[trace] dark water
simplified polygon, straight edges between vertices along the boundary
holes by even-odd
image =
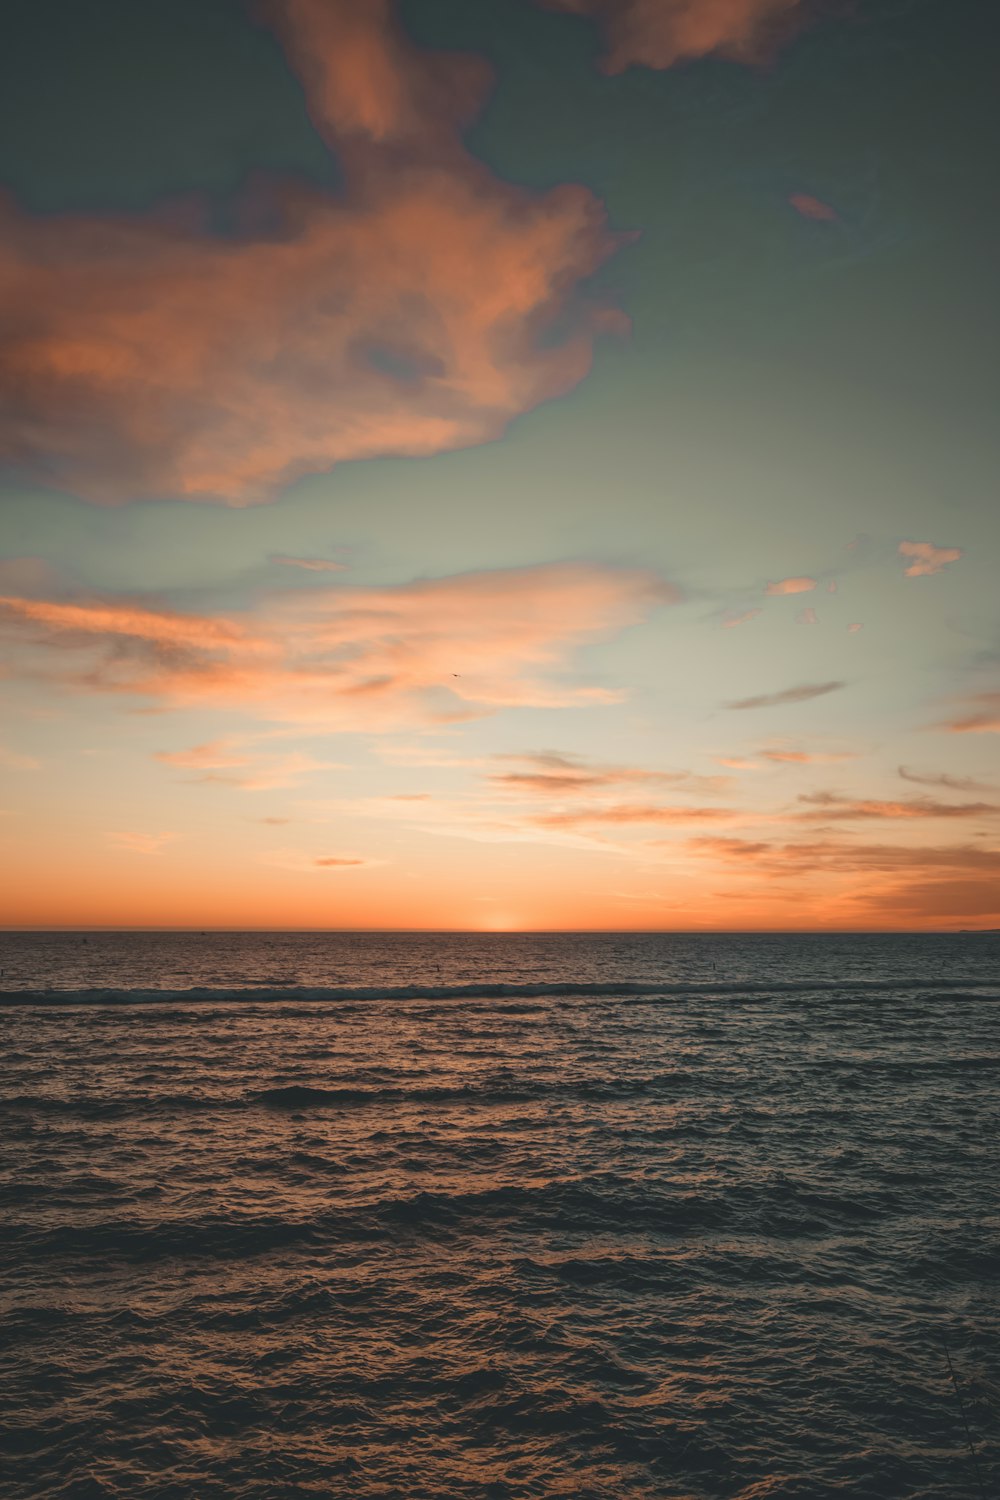
[[[5,935],[1,935],[3,1323],[3,1496],[228,1497],[694,1497],[717,1500],[839,1496],[948,1500],[1000,1494],[999,938],[322,935]]]

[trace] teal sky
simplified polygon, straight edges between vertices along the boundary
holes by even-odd
[[[402,48],[386,65],[408,81],[443,49],[489,60],[492,91],[465,131],[411,120],[389,146],[346,124],[343,103],[363,71],[336,0],[295,0],[272,32],[235,0],[34,0],[16,9],[0,70],[0,170],[18,227],[5,274],[11,335],[0,369],[13,418],[5,423],[0,565],[5,863],[25,873],[10,901],[13,924],[647,927],[997,926],[1000,921],[1000,650],[997,473],[995,96],[986,6],[939,0],[865,0],[812,12],[764,53],[725,46],[670,66],[601,71],[615,23],[513,0],[410,0],[398,12]],[[264,183],[298,183],[309,225],[355,194],[372,261],[338,262],[335,293],[305,291],[253,372],[211,343],[274,317],[266,275],[245,272],[244,243],[296,244],[296,209]],[[502,420],[468,438],[447,434],[456,386],[429,351],[452,281],[474,284],[479,255],[483,284],[460,304],[466,324],[553,256],[544,320],[505,310],[488,347],[518,350]],[[412,220],[433,275],[399,294],[407,246],[384,257],[379,225],[422,172],[463,193],[459,230],[496,194],[503,253]],[[247,433],[293,468],[266,490],[184,496],[186,454],[214,475],[240,466],[220,424],[254,411]],[[616,241],[586,263],[581,237],[527,244],[526,218],[573,183],[604,204]],[[201,262],[216,255],[247,283],[228,331],[200,333]],[[351,319],[362,301],[367,320],[333,377],[312,344],[315,318]],[[312,460],[346,410],[371,456]],[[112,240],[107,227],[169,222],[184,248]],[[537,377],[552,350],[577,339],[594,353],[572,377]],[[169,313],[180,261],[145,272],[143,256],[184,255],[183,328]],[[117,385],[118,352],[142,326],[142,355]],[[396,434],[433,432],[428,451],[407,457]],[[476,399],[510,373],[475,364]],[[175,344],[185,351],[183,388],[171,388]],[[335,123],[323,118],[316,76],[327,80]],[[374,49],[391,34],[370,7]],[[280,432],[267,430],[282,380]],[[431,121],[439,97],[414,93]]]

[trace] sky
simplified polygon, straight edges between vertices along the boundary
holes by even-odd
[[[13,6],[0,67],[0,921],[9,926],[686,930],[979,928],[1000,926],[1000,630],[997,382],[995,38],[978,0],[148,0],[37,0]]]

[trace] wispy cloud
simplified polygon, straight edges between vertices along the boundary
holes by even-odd
[[[580,563],[466,574],[390,587],[317,588],[272,594],[248,614],[226,618],[187,615],[122,601],[57,602],[9,597],[0,601],[0,624],[25,641],[28,654],[20,668],[28,673],[39,650],[62,661],[65,681],[83,688],[137,695],[170,706],[210,705],[220,709],[250,710],[266,721],[339,731],[380,730],[461,720],[511,706],[564,707],[614,703],[622,696],[618,689],[566,679],[565,670],[572,651],[588,642],[609,638],[675,597],[667,585],[650,573]],[[232,745],[215,743],[187,752],[204,770],[213,756],[231,760]]]
[[[34,771],[40,769],[42,763],[35,757],[16,752],[0,744],[0,766],[8,770],[19,770]]]
[[[297,873],[316,874],[340,872],[381,865],[384,861],[371,859],[355,854],[317,854],[294,848],[282,848],[261,853],[258,857],[259,863]]]
[[[292,752],[287,754],[257,758],[252,769],[239,776],[212,776],[215,781],[228,781],[239,789],[253,792],[295,788],[300,786],[304,779],[323,771],[342,770],[346,768],[343,763],[319,759],[303,752]]]
[[[1000,852],[974,844],[944,845],[862,844],[843,838],[762,841],[729,836],[700,835],[686,841],[689,849],[719,858],[758,863],[771,875],[823,872],[836,874],[963,871],[987,875],[1000,875]]]
[[[946,721],[937,726],[958,733],[1000,733],[1000,692],[986,692],[977,695],[970,700],[971,711]]]
[[[945,788],[963,792],[992,791],[996,790],[993,786],[970,777],[955,776],[944,772],[919,773],[900,765],[897,773],[902,779],[921,785]]]
[[[852,752],[810,751],[773,746],[760,749],[757,753],[760,758],[776,763],[804,765],[838,762],[855,758]]]
[[[724,706],[730,709],[741,710],[778,706],[810,700],[844,688],[847,684],[841,680],[815,684],[802,684],[770,694],[762,694],[739,700],[729,702]]]
[[[805,608],[797,613],[795,617],[796,623],[804,625],[812,625],[817,623],[818,619],[816,612],[813,608]]]
[[[61,633],[113,637],[150,642],[161,647],[185,647],[203,651],[216,648],[250,650],[265,644],[239,625],[213,617],[186,615],[146,607],[126,601],[89,601],[74,603],[0,595],[0,611],[11,621],[34,622]]]
[[[599,763],[558,752],[534,752],[502,756],[497,759],[518,762],[522,769],[494,772],[489,779],[496,788],[517,794],[540,795],[552,798],[602,795],[613,789],[668,786],[704,792],[723,790],[730,778],[701,776],[685,771],[663,771],[642,767]]]
[[[736,614],[727,615],[722,622],[723,628],[734,628],[747,623],[761,614],[762,610],[758,607]]]
[[[801,819],[824,821],[871,819],[891,820],[921,818],[954,818],[958,819],[992,817],[1000,814],[1000,805],[986,802],[958,803],[947,803],[924,797],[901,800],[866,799],[848,798],[827,791],[800,795],[798,802],[809,805],[809,811],[798,814]]]
[[[225,769],[244,766],[249,763],[250,758],[247,754],[238,752],[226,741],[213,741],[184,750],[165,752],[155,752],[154,758],[172,766],[184,769],[207,770]]]
[[[334,572],[347,570],[348,564],[339,561],[319,558],[304,558],[281,554],[274,554],[272,558],[273,562],[307,571],[320,572]]]
[[[745,816],[727,808],[700,806],[620,803],[611,805],[577,808],[535,815],[533,821],[544,827],[561,828],[602,825],[616,826],[699,823],[709,821],[725,821],[742,820]]]
[[[962,558],[962,548],[941,548],[927,542],[904,541],[899,544],[898,552],[901,557],[914,559],[904,571],[905,576],[913,577],[931,575],[940,572],[944,566]]]
[[[105,836],[111,847],[124,851],[144,855],[155,855],[161,853],[165,846],[179,836],[172,832],[151,833],[134,831],[108,832]]]

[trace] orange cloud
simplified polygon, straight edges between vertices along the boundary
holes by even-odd
[[[757,754],[762,758],[772,762],[783,764],[813,764],[835,762],[855,758],[852,754],[845,752],[809,752],[778,747],[760,749]]]
[[[260,758],[254,768],[239,775],[232,775],[211,771],[197,779],[204,782],[228,784],[240,789],[250,791],[268,791],[298,787],[305,777],[324,770],[341,770],[346,768],[342,763],[321,760],[301,752],[292,752],[287,754]],[[172,757],[161,756],[156,758],[168,760]],[[242,764],[251,765],[249,758]],[[180,760],[173,757],[175,765]]]
[[[961,717],[944,723],[940,726],[957,733],[980,733],[985,732],[1000,733],[1000,692],[987,692],[975,696],[971,701],[980,707],[974,708],[972,712]]]
[[[918,880],[902,883],[893,890],[881,892],[880,909],[898,918],[949,921],[1000,918],[1000,881],[993,875],[986,878],[957,878],[953,876],[944,881]]]
[[[574,386],[588,371],[596,332],[624,321],[581,300],[575,290],[616,248],[599,202],[584,188],[563,187],[541,195],[500,181],[464,151],[458,131],[483,89],[483,67],[466,59],[421,54],[394,25],[386,0],[285,0],[274,13],[321,133],[335,146],[349,185],[342,199],[301,184],[254,190],[240,232],[224,236],[166,213],[145,218],[25,215],[9,202],[0,205],[0,269],[6,337],[0,364],[0,457],[102,504],[165,494],[246,504],[264,500],[299,475],[376,455],[424,455],[496,439],[513,417]]]
[[[166,844],[176,839],[177,835],[171,832],[149,833],[124,831],[106,834],[106,839],[112,847],[128,852],[149,855],[159,854]]]
[[[788,198],[789,203],[802,217],[815,221],[835,222],[840,218],[835,209],[812,195],[801,193],[794,193]]]
[[[297,873],[315,873],[377,866],[384,862],[351,854],[325,855],[316,855],[297,849],[283,848],[270,851],[259,856],[259,863]]]
[[[843,839],[773,842],[746,840],[740,838],[703,835],[686,841],[691,851],[719,859],[759,863],[768,874],[823,872],[836,873],[965,872],[995,878],[1000,875],[1000,851],[969,844],[936,846],[857,844]]]
[[[273,562],[307,571],[323,572],[346,571],[347,564],[332,560],[316,558],[302,558],[280,554],[275,554],[272,558]]]
[[[932,575],[941,571],[944,566],[960,559],[962,555],[962,548],[939,548],[927,542],[918,542],[904,541],[899,544],[898,553],[902,557],[915,559],[904,571],[905,576],[911,577]]]
[[[817,587],[817,580],[809,577],[793,577],[773,582],[766,584],[765,593],[770,596],[792,595],[813,590]]]
[[[665,772],[630,766],[590,764],[574,757],[551,752],[500,757],[528,764],[529,770],[495,773],[489,779],[494,786],[504,790],[556,797],[599,794],[610,788],[634,786],[685,786],[702,791],[721,790],[731,778],[697,776],[687,772]]]
[[[310,115],[320,135],[343,150],[356,150],[359,145],[402,146],[432,155],[461,152],[457,133],[475,117],[490,83],[490,68],[482,58],[454,53],[425,53],[414,47],[397,21],[395,0],[266,0],[265,10],[284,43],[289,60],[304,84]]]
[[[642,824],[678,824],[708,821],[728,821],[740,816],[729,809],[698,806],[640,804],[626,803],[592,808],[582,808],[538,815],[531,820],[542,826],[552,828],[567,828],[599,824],[625,825]]]
[[[739,614],[727,616],[722,622],[724,628],[734,628],[748,622],[762,613],[760,608],[754,608]]]
[[[800,0],[543,0],[549,8],[595,16],[605,28],[609,48],[603,65],[608,73],[618,73],[635,64],[658,69],[668,68],[683,60],[715,53],[746,62],[759,61],[791,30],[800,12]]]
[[[243,627],[211,617],[183,615],[168,611],[154,610],[127,603],[86,602],[76,604],[0,595],[0,617],[45,625],[59,633],[113,637],[146,641],[165,647],[188,647],[206,650],[214,648],[252,650],[264,644],[247,634]]]
[[[649,572],[569,564],[461,575],[386,588],[341,586],[272,595],[245,618],[218,619],[105,601],[74,604],[5,597],[0,622],[28,641],[21,671],[31,674],[37,653],[88,652],[85,669],[66,664],[65,680],[78,686],[142,696],[172,707],[201,704],[252,712],[270,722],[313,726],[329,731],[390,728],[415,723],[439,723],[477,716],[504,706],[571,706],[617,702],[617,691],[558,679],[573,648],[617,633],[675,595]],[[187,753],[192,769],[210,769],[209,762],[233,749],[215,742]]]
[[[949,924],[1000,917],[1000,851],[975,845],[927,846],[860,845],[841,840],[771,843],[716,836],[702,836],[685,841],[690,853],[727,866],[738,876],[745,872],[754,883],[765,877],[773,892],[786,878],[793,881],[797,901],[805,897],[803,882],[816,883],[827,917],[838,911],[844,925],[879,926]]]
[[[860,622],[853,622],[848,624],[847,629],[848,633],[856,633],[863,629],[863,624]]]
[[[249,762],[249,756],[237,752],[221,740],[196,746],[187,750],[171,752],[155,752],[155,758],[173,766],[185,769],[212,770],[246,766]]]

